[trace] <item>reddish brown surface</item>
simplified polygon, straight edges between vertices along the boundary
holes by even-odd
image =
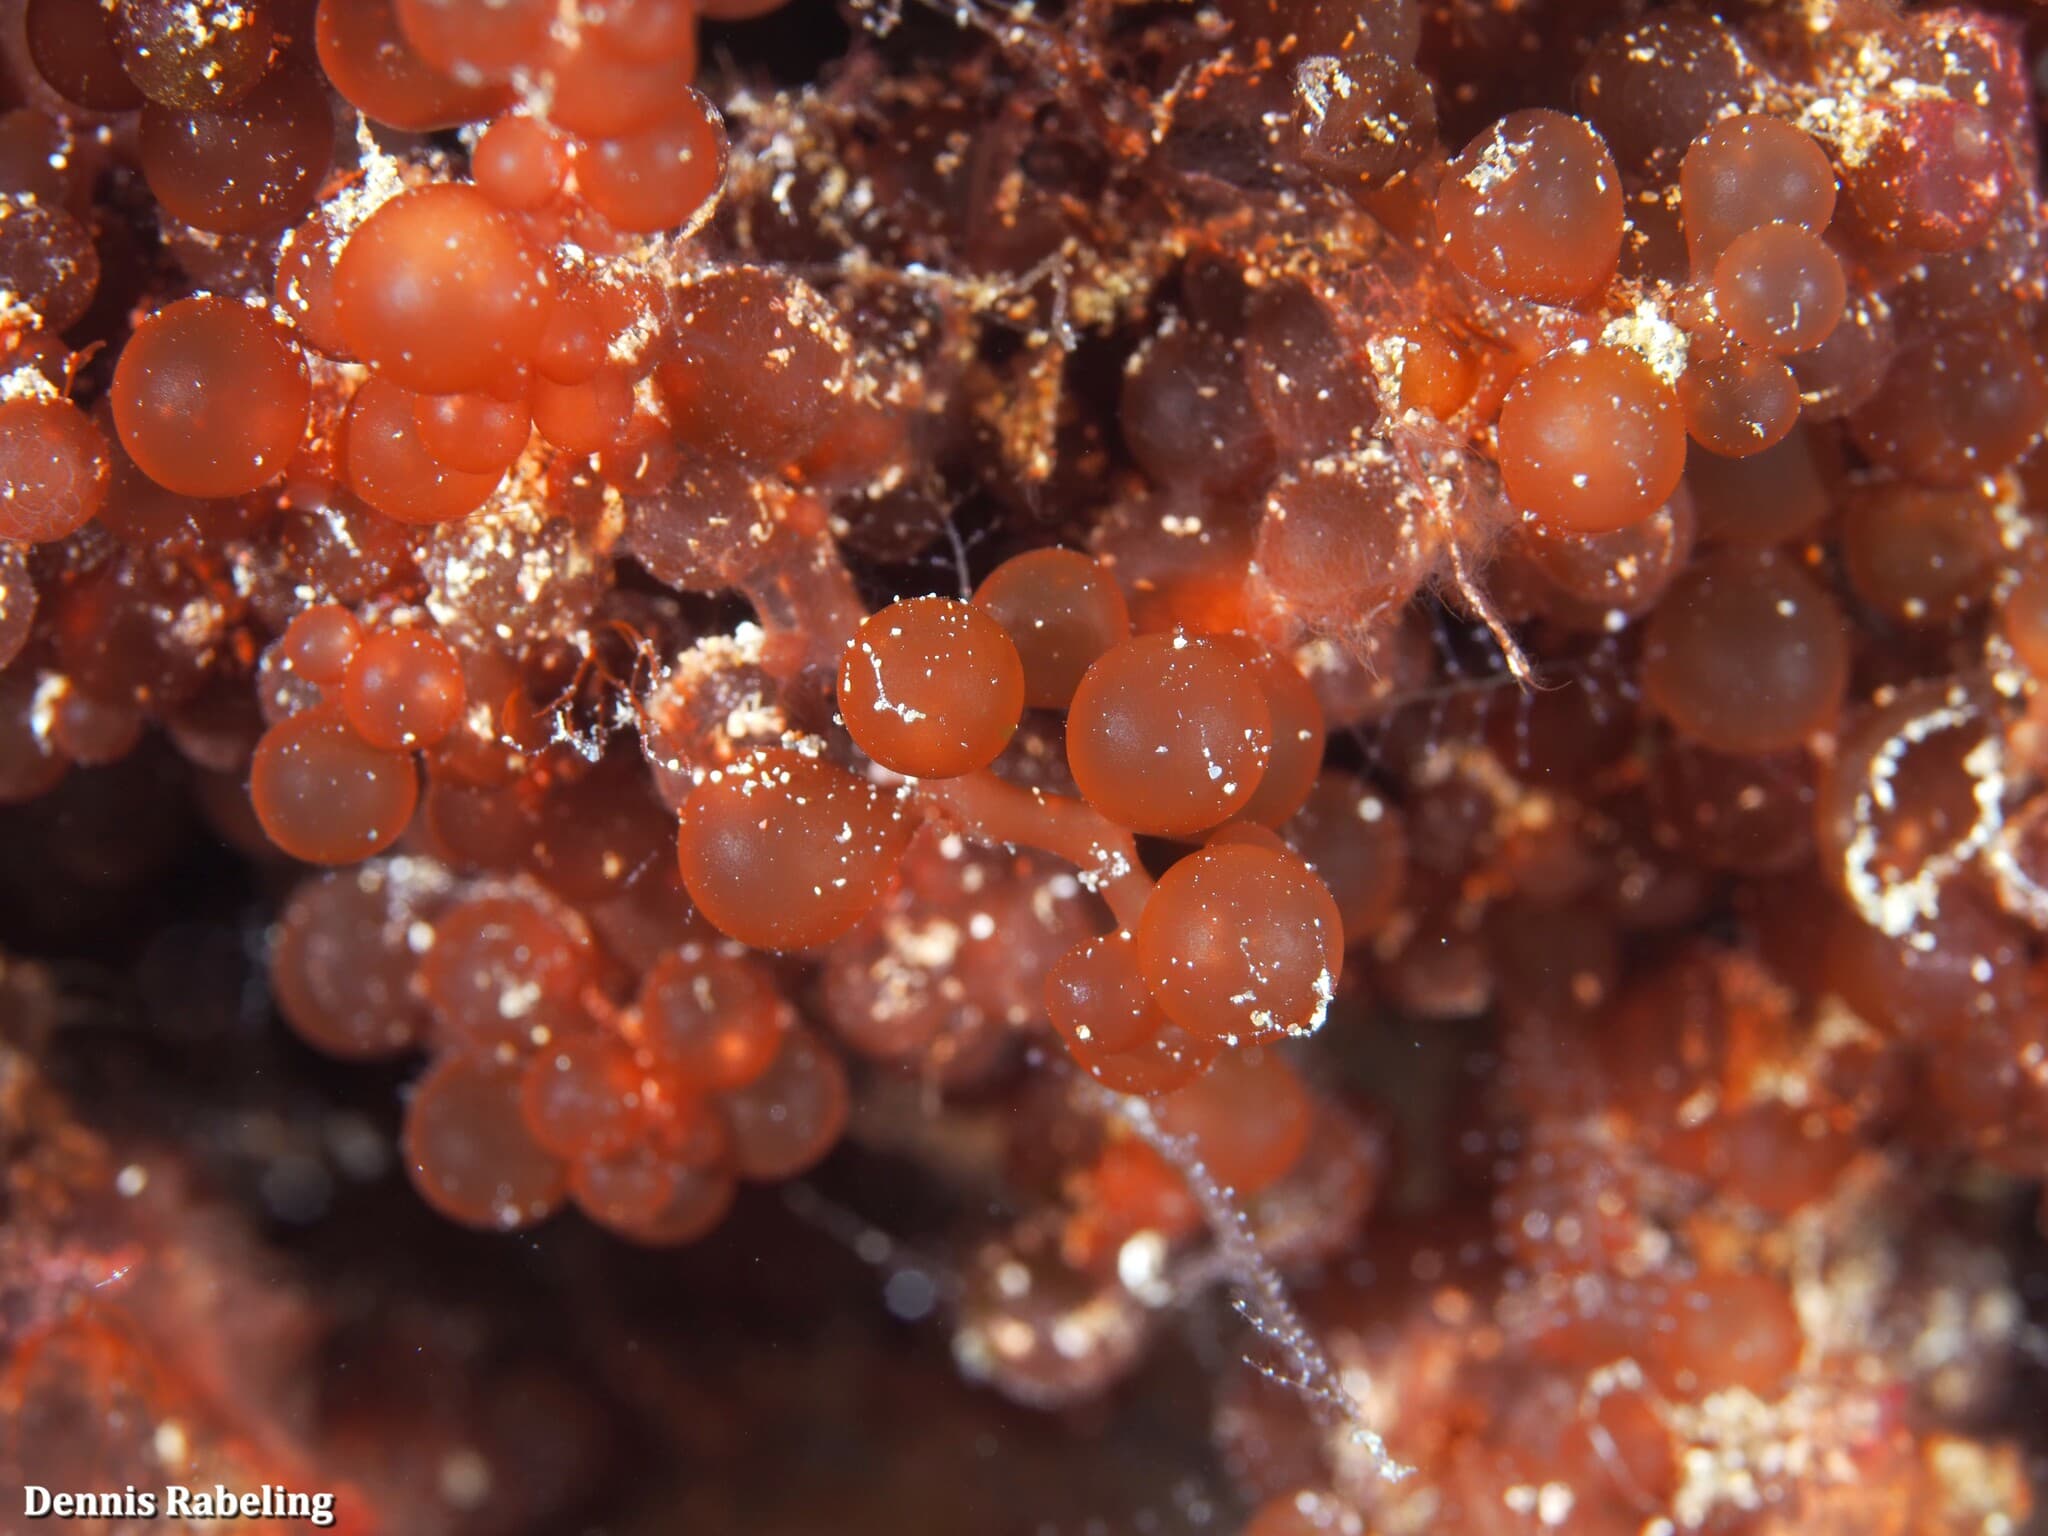
[[[2048,548],[2038,15],[1797,0],[1732,21],[1606,5],[1259,0],[894,13],[659,0],[274,0],[239,5],[3,0],[0,26],[0,892],[0,1487],[216,1482],[336,1491],[352,1533],[1015,1531],[1973,1533],[2023,1528],[2040,1478],[2048,1107]]]

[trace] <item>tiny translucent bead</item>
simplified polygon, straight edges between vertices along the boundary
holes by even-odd
[[[1847,293],[1841,263],[1818,237],[1798,225],[1768,224],[1732,238],[1713,270],[1715,307],[1735,338],[1745,345],[1773,353],[1807,352],[1828,338],[1843,314]]]
[[[485,888],[452,905],[435,920],[432,945],[420,966],[419,985],[433,1013],[442,1045],[489,1055],[517,1054],[577,1033],[585,1021],[582,993],[595,977],[597,959],[588,932],[576,914],[539,887],[514,886]]]
[[[418,1045],[426,1023],[425,1010],[410,987],[416,960],[403,934],[410,916],[390,874],[373,864],[358,870],[333,871],[298,885],[279,919],[271,946],[269,972],[279,1008],[293,1031],[316,1049],[333,1056],[367,1060],[398,1056]]]
[[[1444,251],[1453,265],[1471,280],[1508,295],[1555,305],[1575,304],[1590,298],[1605,286],[1618,264],[1624,221],[1621,181],[1612,157],[1598,134],[1581,119],[1553,111],[1538,109],[1510,113],[1464,148],[1449,164],[1438,195],[1437,220]]]
[[[1784,439],[1797,424],[1801,410],[1798,380],[1782,359],[1745,348],[1731,348],[1717,356],[1703,357],[1689,363],[1677,389],[1689,435],[1699,445],[1724,458],[1743,458],[1762,453]]]
[[[349,657],[341,689],[341,702],[350,725],[370,744],[392,751],[434,746],[459,722],[466,699],[461,659],[451,645],[431,631],[417,628],[378,629],[364,638]]]
[[[472,153],[471,174],[477,188],[499,208],[512,212],[532,211],[546,206],[561,189],[569,167],[568,147],[543,121],[529,116],[505,116],[494,121],[479,137]]]
[[[1105,1087],[1117,1092],[1150,1095],[1170,1092],[1190,1082],[1208,1067],[1218,1048],[1210,1037],[1189,1033],[1166,1014],[1153,999],[1138,968],[1137,947],[1132,934],[1118,931],[1069,948],[1047,976],[1046,1015],[1076,1061]]]
[[[1511,500],[1558,532],[1599,533],[1626,527],[1651,515],[1668,499],[1684,472],[1684,417],[1673,389],[1638,354],[1608,345],[1554,351],[1522,374],[1503,401],[1497,433],[1501,474]]]
[[[799,949],[826,943],[847,931],[888,892],[912,827],[892,799],[838,765],[791,749],[772,748],[751,755],[715,773],[692,791],[682,810],[678,849],[681,875],[694,903],[721,932],[760,949]]]
[[[596,1032],[572,1035],[536,1051],[524,1066],[521,1085],[521,1111],[528,1132],[544,1150],[564,1159],[617,1153],[632,1140],[638,1116],[642,1073],[631,1050],[615,1037]]]
[[[413,423],[419,445],[443,467],[467,475],[499,476],[520,456],[530,437],[533,421],[524,400],[503,401],[482,392],[456,395],[420,395],[413,401]]]
[[[1197,1036],[1228,1043],[1311,1033],[1321,1026],[1342,968],[1343,936],[1340,917],[1327,889],[1293,852],[1249,846],[1213,844],[1187,856],[1167,872],[1148,901],[1136,933],[1138,966],[1155,1000],[1170,1017]]]
[[[620,230],[640,232],[695,228],[713,211],[726,176],[728,146],[725,128],[715,108],[700,92],[685,88],[670,115],[634,132],[592,140],[577,159],[578,188],[588,204]]]
[[[723,1103],[730,1129],[733,1167],[743,1178],[759,1181],[780,1181],[801,1173],[822,1159],[839,1140],[851,1106],[845,1066],[834,1051],[809,1030],[793,1029],[786,1034],[780,1051],[768,1071],[747,1086],[725,1096]]]
[[[1188,1137],[1212,1178],[1241,1196],[1251,1196],[1279,1181],[1296,1164],[1307,1145],[1314,1106],[1299,1076],[1273,1048],[1224,1053],[1206,1074],[1162,1099],[1156,1111],[1161,1125],[1173,1135]]]
[[[68,401],[25,398],[0,403],[0,538],[21,543],[42,543],[64,538],[89,522],[105,504],[112,477],[112,459],[105,435],[85,413]]]
[[[389,847],[407,828],[418,800],[417,772],[410,757],[379,750],[360,739],[336,711],[314,708],[272,725],[259,741],[250,767],[251,800],[262,828],[283,851],[306,862],[334,864],[356,862]]]
[[[178,301],[155,312],[137,327],[116,364],[112,394],[114,420],[124,448],[146,475],[171,491],[200,498],[230,496],[256,489],[277,474],[305,435],[311,412],[311,390],[304,362],[288,333],[263,310],[223,298],[197,297]]]
[[[1727,549],[1707,554],[1687,569],[1649,619],[1642,678],[1645,695],[1686,734],[1710,749],[1732,753],[1765,753],[1794,747],[1831,720],[1848,688],[1848,628],[1835,600],[1788,555]]]
[[[996,568],[974,592],[973,602],[999,622],[1017,649],[1024,673],[1025,703],[1036,708],[1066,709],[1087,668],[1112,646],[1130,635],[1130,617],[1125,599],[1113,576],[1100,562],[1071,550],[1046,548],[1015,556]]]
[[[405,1160],[415,1188],[430,1205],[457,1223],[489,1230],[508,1230],[537,1223],[558,1208],[566,1189],[566,1165],[534,1141],[521,1110],[520,1070],[474,1056],[452,1054],[442,1057],[415,1086],[406,1107],[403,1142]]]
[[[1715,123],[1688,148],[1680,168],[1680,186],[1687,241],[1696,270],[1709,271],[1731,240],[1742,233],[1772,223],[1790,224],[1816,234],[1826,229],[1834,212],[1837,180],[1825,154],[1811,136],[1793,124],[1766,115],[1742,114]]]
[[[351,351],[406,388],[435,395],[487,389],[500,385],[508,371],[530,359],[552,298],[543,268],[512,223],[472,186],[449,183],[413,189],[384,204],[351,235],[334,267],[337,314]]]
[[[1185,836],[1205,830],[1241,811],[1256,790],[1271,753],[1272,719],[1262,690],[1241,656],[1222,645],[1177,635],[1138,636],[1111,649],[1089,668],[1076,692],[1068,718],[1067,755],[1078,788],[1094,808],[1131,830],[1166,836]]]
[[[916,777],[953,777],[987,765],[1005,748],[1022,715],[1025,680],[1017,649],[999,623],[976,605],[949,598],[925,597],[897,601],[864,620],[841,660],[838,685],[840,715],[857,745],[885,767]]]
[[[349,609],[331,603],[305,609],[293,617],[282,638],[283,655],[296,675],[320,687],[340,682],[362,638],[362,628]]]
[[[665,954],[645,975],[638,996],[637,1036],[651,1053],[707,1092],[730,1092],[757,1080],[774,1061],[793,1014],[763,964],[735,949],[692,949]]]

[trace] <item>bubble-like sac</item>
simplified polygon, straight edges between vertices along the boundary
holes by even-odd
[[[436,68],[462,79],[508,79],[514,70],[538,63],[558,8],[549,0],[395,0],[396,15],[406,41]]]
[[[1802,411],[1798,378],[1782,358],[1742,346],[1731,346],[1721,353],[1690,360],[1677,389],[1691,440],[1722,458],[1744,458],[1765,452],[1782,440],[1796,427]]]
[[[1741,344],[1777,354],[1809,351],[1824,342],[1840,320],[1846,304],[1847,288],[1840,260],[1816,235],[1800,226],[1780,223],[1765,225],[1733,237],[1714,265],[1713,284],[1715,307],[1731,333]]]
[[[99,698],[66,685],[49,704],[49,730],[56,747],[74,763],[82,767],[103,767],[124,759],[140,741],[144,723],[140,709],[131,700]]]
[[[1873,293],[1851,289],[1842,316],[1825,341],[1809,351],[1794,355],[1787,360],[1799,382],[1802,418],[1815,423],[1839,419],[1857,410],[1877,393],[1899,349],[1898,328],[1892,305]]]
[[[703,915],[722,932],[758,949],[786,950],[816,947],[844,934],[885,896],[913,829],[895,800],[832,762],[793,748],[766,749],[707,773],[682,807],[678,857],[684,885]]]
[[[310,709],[270,726],[258,743],[250,767],[250,799],[265,833],[285,853],[309,863],[344,864],[364,859],[391,846],[409,825],[419,797],[417,771],[411,758],[367,745],[332,709]]]
[[[634,381],[623,368],[603,367],[586,379],[567,385],[542,376],[534,380],[530,397],[533,429],[552,446],[572,454],[594,454],[616,449],[624,443],[634,423]]]
[[[1141,345],[1125,365],[1117,416],[1131,456],[1156,484],[1193,486],[1212,493],[1233,493],[1254,486],[1271,465],[1273,450],[1247,384],[1241,346],[1235,339],[1175,315]]]
[[[546,270],[507,217],[469,184],[446,183],[411,189],[386,202],[349,236],[334,269],[336,314],[352,354],[375,364],[388,381],[427,395],[491,390],[528,363],[553,301]]]
[[[1434,91],[1427,77],[1412,65],[1372,50],[1359,49],[1340,56],[1325,55],[1305,63],[1296,96],[1296,123],[1301,161],[1337,187],[1365,190],[1381,185],[1420,162],[1434,141],[1437,119]]]
[[[571,1034],[537,1049],[525,1063],[520,1086],[520,1105],[526,1129],[538,1145],[559,1158],[574,1159],[616,1156],[634,1141],[641,1104],[641,1086],[646,1076],[633,1051],[614,1035],[595,1030]]]
[[[1432,571],[1443,541],[1442,512],[1429,485],[1421,484],[1385,441],[1373,438],[1354,452],[1324,458],[1277,477],[1267,494],[1253,551],[1261,578],[1290,608],[1312,623],[1335,625],[1370,621],[1374,614],[1408,600]]]
[[[471,154],[471,177],[477,189],[506,212],[533,212],[547,207],[562,190],[572,163],[571,145],[541,118],[509,112],[493,120],[477,138]]]
[[[304,360],[286,331],[263,310],[223,298],[195,297],[164,306],[139,325],[119,356],[112,386],[113,417],[124,449],[150,479],[179,494],[201,498],[232,496],[256,489],[277,475],[304,437],[311,417],[311,388]]]
[[[385,378],[373,377],[358,387],[351,402],[343,434],[346,471],[350,488],[381,515],[403,524],[436,524],[463,519],[482,507],[500,483],[502,472],[471,472],[452,467],[431,454],[420,421],[419,397]]]
[[[400,29],[394,0],[319,0],[314,35],[319,61],[330,83],[349,105],[374,121],[405,131],[426,131],[449,128],[489,117],[511,96],[509,88],[494,84],[468,84],[429,64],[410,46]]]
[[[1858,446],[1875,461],[1902,474],[1934,485],[1957,486],[2011,466],[2037,441],[2048,422],[2048,369],[2034,336],[2015,320],[1950,327],[1897,354],[1875,396],[1849,416],[1850,431]]]
[[[1338,53],[1350,48],[1370,49],[1404,63],[1415,63],[1421,43],[1421,9],[1413,0],[1337,0],[1333,3],[1304,8],[1284,0],[1227,0],[1217,8],[1233,24],[1232,36],[1248,43],[1265,42],[1298,56]]]
[[[0,538],[30,545],[64,538],[88,523],[105,503],[111,481],[112,463],[106,436],[84,412],[67,400],[29,397],[0,402]]]
[[[525,400],[502,401],[482,392],[456,395],[416,396],[413,402],[413,426],[419,444],[440,466],[469,475],[501,476],[526,449],[535,422]]]
[[[125,112],[142,106],[145,98],[127,71],[115,43],[109,17],[104,7],[77,4],[75,0],[28,0],[23,19],[29,55],[40,78],[67,101],[96,112]]]
[[[294,675],[320,688],[341,683],[363,638],[362,627],[351,610],[336,603],[305,608],[292,618],[279,642],[283,657]]]
[[[818,1163],[842,1136],[850,1109],[850,1090],[842,1059],[809,1030],[795,1027],[786,1032],[772,1066],[751,1083],[724,1096],[722,1102],[731,1137],[732,1167],[741,1178],[758,1181],[776,1181],[793,1177]]]
[[[1731,1272],[1700,1277],[1683,1295],[1667,1298],[1648,1329],[1645,1368],[1652,1382],[1672,1396],[1701,1397],[1737,1387],[1762,1397],[1776,1396],[1799,1365],[1804,1338],[1789,1287],[1772,1275]]]
[[[138,89],[154,103],[187,108],[222,107],[244,98],[253,90],[269,68],[276,31],[272,0],[122,0],[112,11],[110,35],[122,66]]]
[[[1176,635],[1140,635],[1109,650],[1083,676],[1068,716],[1067,756],[1076,784],[1089,804],[1119,825],[1152,835],[1185,837],[1206,830],[1242,810],[1254,794],[1272,752],[1272,718],[1261,687],[1239,653],[1211,641]]]
[[[612,1156],[579,1158],[570,1169],[570,1193],[578,1208],[595,1221],[632,1242],[649,1247],[676,1247],[698,1240],[720,1225],[738,1193],[735,1180],[722,1169],[685,1167],[655,1148],[637,1145]]]
[[[144,108],[138,129],[138,148],[145,180],[163,207],[200,231],[233,235],[272,235],[284,229],[312,208],[333,159],[334,121],[325,94],[311,76],[289,65],[274,72],[250,93],[228,106],[186,108],[153,103]]]
[[[1314,1104],[1299,1075],[1272,1046],[1223,1053],[1211,1070],[1187,1086],[1164,1096],[1157,1106],[1158,1123],[1170,1134],[1187,1138],[1212,1178],[1243,1197],[1253,1196],[1276,1183],[1292,1169],[1307,1145]]]
[[[668,114],[654,124],[615,136],[596,138],[583,146],[576,159],[577,186],[585,201],[620,231],[649,233],[669,229],[693,230],[712,214],[725,181],[729,148],[724,125],[715,107],[697,90],[685,88]]]
[[[1988,597],[2009,560],[1999,503],[2006,490],[1993,480],[1956,488],[1922,487],[1899,481],[1861,487],[1847,498],[1842,515],[1841,542],[1845,571],[1852,590],[1861,601],[1895,621],[1914,626],[1941,626],[1963,617]]]
[[[1033,708],[1066,709],[1089,665],[1131,633],[1128,603],[1104,564],[1070,549],[1045,548],[1014,556],[994,569],[974,591],[972,601],[1000,624],[1016,648],[1023,669],[1024,703]]]
[[[1879,121],[1864,130],[1865,141],[1845,172],[1847,191],[1866,225],[1880,237],[1920,252],[1945,253],[1969,247],[1984,236],[2009,192],[2014,167],[1999,125],[1988,106],[1974,101],[1933,95],[1887,101],[1871,109]]]
[[[1551,353],[1521,374],[1503,401],[1497,432],[1500,471],[1509,499],[1555,532],[1593,534],[1625,528],[1653,514],[1672,495],[1684,470],[1685,426],[1676,393],[1642,356],[1617,346],[1571,346]]]
[[[666,584],[684,591],[714,592],[737,584],[768,559],[774,512],[795,494],[785,483],[757,475],[741,465],[697,459],[679,451],[657,419],[637,407],[623,444],[596,455],[600,473],[621,492],[626,514],[624,552],[640,561]],[[578,370],[585,379],[597,369]]]
[[[1158,1006],[1193,1035],[1227,1044],[1312,1034],[1322,1026],[1341,971],[1344,940],[1340,915],[1327,889],[1292,850],[1213,843],[1185,857],[1164,875],[1145,909],[1136,933],[1138,966]]]
[[[1836,173],[1814,137],[1780,118],[1755,112],[1720,119],[1684,152],[1679,181],[1686,237],[1695,270],[1709,272],[1736,236],[1774,223],[1818,234],[1830,225],[1837,194]]]
[[[1760,105],[1765,78],[1744,39],[1718,17],[1673,10],[1654,13],[1597,40],[1574,85],[1574,103],[1605,141],[1624,171],[1654,180],[1667,180],[1695,139],[1724,116]]]
[[[1379,419],[1379,403],[1366,370],[1359,366],[1328,305],[1300,283],[1268,282],[1246,300],[1244,353],[1247,379],[1253,402],[1280,452],[1311,458],[1335,453],[1364,440]],[[1437,410],[1442,401],[1418,397],[1403,366],[1402,404]],[[1404,348],[1404,365],[1414,349]]]
[[[1582,618],[1604,630],[1615,613],[1635,618],[1654,609],[1693,554],[1697,523],[1691,494],[1683,483],[1673,497],[1651,517],[1627,528],[1601,534],[1556,536],[1544,533],[1535,525],[1528,525],[1518,546],[1545,580],[1570,603],[1552,606],[1552,617],[1575,626]]]
[[[1807,430],[1796,426],[1775,445],[1738,458],[1696,451],[1689,455],[1684,481],[1698,517],[1701,542],[1768,547],[1804,534],[1819,524],[1831,509],[1832,491],[1823,467],[1819,440]]]
[[[377,629],[351,651],[341,682],[340,701],[350,727],[372,745],[392,752],[434,746],[449,734],[460,720],[466,701],[461,659],[452,646],[432,632],[418,628]]]
[[[418,959],[411,944],[416,924],[429,918],[445,900],[450,882],[444,870],[427,861],[396,858],[327,873],[296,886],[273,931],[269,960],[271,985],[287,1023],[306,1042],[322,1052],[347,1059],[380,1059],[402,1055],[422,1043],[428,1027],[427,1011],[411,984]]]
[[[1581,119],[1543,108],[1510,113],[1467,145],[1448,164],[1438,194],[1436,214],[1440,243],[1451,265],[1474,282],[1502,294],[1552,305],[1573,305],[1594,298],[1616,272],[1625,222],[1621,177],[1601,136]]]
[[[1761,756],[1730,756],[1674,739],[1657,755],[1649,790],[1662,830],[1708,867],[1754,877],[1792,871],[1812,856],[1814,842],[1814,774],[1808,755],[1796,750]]]
[[[583,11],[583,24],[572,30],[551,28],[551,41],[537,65],[550,85],[549,115],[556,124],[589,140],[620,137],[656,126],[672,113],[688,91],[698,58],[693,28],[680,27],[681,44],[649,52],[625,41],[632,29],[614,26],[615,8],[607,6],[602,12],[592,6]]]
[[[1138,966],[1137,942],[1130,932],[1120,931],[1074,945],[1053,967],[1046,979],[1046,1015],[1076,1062],[1107,1089],[1151,1097],[1185,1086],[1206,1070],[1218,1051],[1216,1041],[1182,1028],[1155,1001]]]
[[[50,331],[66,330],[87,312],[100,281],[100,260],[90,235],[80,221],[61,207],[51,207],[16,195],[0,196],[0,285],[19,303],[34,311]]]
[[[633,1026],[636,1037],[655,1058],[706,1092],[733,1092],[757,1081],[773,1066],[794,1016],[766,967],[737,947],[692,945],[668,952],[646,971],[638,993]]]
[[[560,1206],[567,1190],[567,1166],[532,1139],[521,1110],[521,1070],[481,1057],[454,1053],[441,1057],[415,1085],[406,1106],[402,1153],[414,1186],[430,1206],[457,1223],[486,1230],[510,1230],[539,1223]]]
[[[437,1043],[444,1047],[488,1055],[519,1054],[575,1034],[584,1021],[583,991],[595,980],[597,960],[586,922],[561,900],[537,885],[521,881],[488,884],[468,892],[436,916],[431,943],[421,962],[417,984],[432,1013]]]
[[[756,267],[730,267],[673,289],[668,333],[656,374],[676,437],[685,445],[747,463],[774,467],[790,462],[817,441],[847,401],[851,340],[827,301],[803,280]]]
[[[1679,579],[1648,622],[1641,680],[1647,698],[1690,738],[1713,750],[1742,754],[1767,753],[1792,748],[1833,721],[1848,686],[1849,647],[1846,622],[1835,599],[1788,555],[1725,549],[1701,557]]]
[[[857,745],[884,767],[915,777],[954,777],[986,766],[1005,748],[1016,729],[1024,705],[1024,676],[1017,650],[1000,624],[974,604],[939,596],[899,600],[866,619],[839,663],[838,702],[844,724]]]

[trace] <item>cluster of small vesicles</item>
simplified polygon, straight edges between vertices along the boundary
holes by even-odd
[[[1161,1315],[1252,1247],[1282,1268],[1334,1263],[1320,1324],[1363,1413],[1420,1475],[1384,1484],[1346,1438],[1232,1383],[1218,1421],[1259,1531],[2014,1530],[2030,1492],[1994,1409],[2026,1320],[2006,1253],[1956,1212],[2019,1199],[2048,1172],[2048,801],[2039,437],[2048,418],[2037,134],[2023,28],[1990,12],[1799,0],[1729,20],[1676,8],[1587,35],[1540,8],[1234,0],[998,20],[858,55],[806,90],[695,89],[699,21],[763,10],[745,0],[20,0],[0,10],[17,105],[0,118],[0,798],[24,802],[162,732],[228,840],[314,865],[276,924],[271,973],[282,1013],[312,1045],[347,1059],[427,1055],[405,1108],[405,1158],[422,1197],[459,1223],[512,1229],[573,1205],[626,1239],[673,1245],[716,1227],[737,1187],[811,1169],[873,1098],[876,1120],[1010,1094],[1009,1225],[967,1261],[955,1343],[963,1365],[1027,1403],[1071,1403],[1121,1378]],[[1417,1031],[1438,1070],[1369,1112],[1333,1084],[1369,1073],[1375,1009]],[[1212,1185],[1250,1217],[1221,1243],[1201,1216]],[[1402,1210],[1371,1223],[1390,1145],[1400,1146]],[[939,1157],[944,1138],[877,1123],[874,1139]]]

